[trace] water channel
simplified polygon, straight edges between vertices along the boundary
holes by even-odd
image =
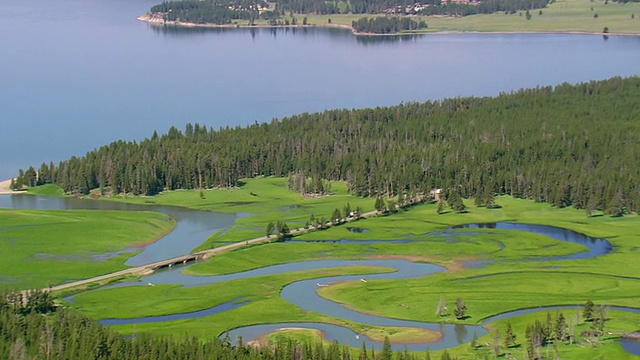
[[[174,230],[157,241],[142,248],[132,248],[124,250],[130,252],[143,250],[129,259],[124,263],[130,266],[138,266],[190,253],[195,248],[203,243],[212,234],[218,230],[231,226],[234,222],[235,218],[245,216],[241,214],[228,214],[213,212],[192,210],[187,208],[170,206],[130,204],[110,201],[104,201],[84,199],[25,195],[0,195],[0,208],[52,210],[88,209],[95,210],[144,211],[156,211],[167,215],[176,220],[176,226]]]
[[[480,337],[488,331],[483,327],[490,322],[542,310],[549,311],[577,307],[575,306],[558,306],[519,310],[494,316],[486,319],[479,325],[468,325],[421,322],[389,318],[366,314],[346,308],[339,304],[319,296],[316,291],[320,287],[334,283],[348,281],[387,279],[399,280],[424,276],[443,271],[442,267],[433,264],[413,262],[406,260],[318,260],[314,261],[294,262],[270,266],[232,274],[208,276],[191,276],[183,274],[179,268],[157,272],[144,278],[143,282],[118,284],[113,286],[136,286],[148,283],[159,284],[181,284],[186,287],[202,285],[266,275],[287,273],[296,271],[354,266],[373,266],[396,269],[394,272],[377,274],[324,277],[294,282],[284,287],[280,294],[282,298],[302,309],[354,322],[376,326],[413,327],[439,332],[441,336],[437,341],[406,344],[393,344],[394,350],[422,351],[427,347],[433,350],[448,348],[469,342],[474,332]],[[437,234],[457,235],[462,228],[492,228],[531,232],[544,235],[560,241],[565,241],[582,244],[586,251],[563,257],[541,258],[537,261],[591,258],[607,254],[613,249],[611,245],[606,239],[589,237],[570,230],[549,226],[501,222],[488,224],[471,224],[448,229]],[[233,340],[240,336],[248,340],[285,328],[303,328],[320,330],[327,341],[338,341],[349,346],[360,347],[364,341],[368,348],[380,349],[382,344],[371,339],[348,328],[328,323],[292,322],[288,323],[264,324],[236,328],[230,331],[229,335]],[[217,305],[211,308],[195,312],[165,316],[149,317],[133,319],[111,319],[103,320],[103,324],[127,324],[143,322],[158,322],[170,319],[186,319],[197,318],[237,308],[247,303],[240,298],[226,303]],[[634,354],[633,342],[622,340],[626,350]],[[610,307],[611,309],[639,313],[639,309],[619,307]]]
[[[427,343],[393,344],[394,350],[422,351],[427,347],[434,350],[452,347],[469,342],[474,332],[480,337],[488,331],[483,327],[489,322],[534,311],[568,308],[567,306],[520,310],[499,315],[486,319],[481,325],[460,325],[402,320],[371,315],[348,309],[341,305],[319,296],[316,291],[319,286],[345,281],[387,279],[398,280],[426,276],[445,269],[433,264],[412,262],[407,260],[320,260],[281,264],[232,274],[208,276],[190,276],[182,273],[183,267],[159,271],[146,277],[140,282],[116,284],[112,287],[137,286],[148,283],[161,284],[181,284],[185,286],[196,286],[266,275],[287,273],[296,271],[354,266],[373,266],[396,269],[389,273],[325,277],[294,282],[284,287],[280,294],[286,300],[303,309],[355,322],[377,326],[410,327],[426,329],[439,332],[441,336],[439,340]],[[187,253],[204,241],[208,235],[217,230],[232,225],[236,215],[232,215],[167,206],[129,204],[103,201],[35,196],[8,195],[0,197],[0,208],[35,209],[87,209],[141,211],[158,211],[176,219],[176,229],[155,243],[144,248],[142,252],[126,261],[128,265],[139,265]],[[569,230],[550,226],[500,222],[483,224],[468,224],[432,233],[436,235],[456,236],[460,229],[477,228],[503,229],[536,233],[558,240],[581,244],[585,247],[585,251],[562,257],[525,259],[529,261],[576,259],[591,258],[609,253],[613,247],[606,239],[594,238]],[[372,340],[347,328],[328,323],[279,323],[275,324],[263,324],[232,329],[228,334],[233,338],[242,337],[249,340],[282,328],[304,328],[321,330],[327,342],[336,340],[343,344],[358,347],[364,341],[368,348],[381,349],[381,343]],[[108,319],[101,321],[107,325],[168,321],[203,317],[234,309],[248,303],[242,299],[235,300],[195,312],[133,319]],[[627,352],[640,355],[640,348],[637,341],[623,339],[619,341]],[[630,308],[610,307],[613,309],[636,312],[640,310]]]

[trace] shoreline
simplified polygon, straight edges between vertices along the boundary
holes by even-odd
[[[7,179],[9,180],[0,181],[0,195],[15,194],[20,192],[12,190],[10,188],[11,180],[13,179]]]
[[[576,30],[543,30],[525,31],[521,30],[508,31],[446,30],[396,33],[390,34],[383,34],[356,32],[351,26],[340,24],[318,24],[296,25],[273,25],[263,24],[255,25],[223,24],[205,23],[201,24],[177,21],[165,21],[161,18],[150,13],[146,13],[136,19],[154,26],[170,26],[188,28],[226,28],[230,29],[237,28],[258,28],[262,29],[277,28],[332,28],[346,30],[350,31],[355,36],[369,37],[388,36],[408,36],[431,35],[473,34],[538,34],[561,35],[599,35],[604,37],[613,36],[633,36],[640,37],[640,33],[611,32],[607,33]]]

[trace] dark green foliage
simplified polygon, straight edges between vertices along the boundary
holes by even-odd
[[[137,142],[118,141],[62,162],[57,167],[42,165],[46,178],[35,177],[35,171],[22,172],[16,180],[18,186],[36,182],[55,182],[67,193],[87,194],[90,189],[102,189],[107,194],[125,193],[151,195],[167,190],[241,186],[238,179],[257,176],[285,176],[299,173],[304,181],[304,191],[320,193],[329,191],[327,179],[346,181],[350,194],[373,197],[394,197],[412,193],[425,194],[438,187],[447,199],[452,189],[462,198],[470,198],[480,194],[507,195],[556,205],[607,211],[612,215],[637,211],[640,206],[640,109],[636,104],[640,94],[640,78],[614,79],[520,91],[491,98],[461,98],[359,110],[333,110],[315,114],[303,114],[267,123],[233,128],[226,127],[215,131],[198,124],[188,126],[184,133],[173,127],[166,134]]]
[[[244,345],[240,338],[235,345],[228,335],[220,339],[215,335],[208,339],[200,339],[186,335],[178,339],[140,334],[127,338],[93,321],[74,311],[62,308],[52,308],[45,311],[24,311],[11,300],[22,299],[22,293],[2,293],[0,297],[0,359],[166,359],[187,360],[196,359],[209,360],[252,360],[265,359],[274,360],[299,359],[350,360],[349,349],[334,342],[326,346],[321,342],[313,344],[280,339],[271,346],[256,348]],[[387,338],[382,352],[376,357],[372,352],[370,357],[364,344],[360,359],[392,359],[391,348]],[[32,292],[28,301],[41,304],[50,304],[48,292]],[[414,360],[419,358],[405,351],[401,359]],[[32,309],[44,308],[39,304]]]
[[[379,198],[376,198],[374,206],[377,211],[381,211],[385,210],[386,207],[384,201],[381,197],[377,197]]]
[[[395,16],[393,17],[387,17],[361,18],[358,20],[352,22],[352,27],[355,32],[361,33],[390,34],[407,31],[417,30],[427,28],[427,24],[424,20],[416,21],[407,17],[399,17]]]
[[[517,336],[513,332],[512,327],[510,323],[507,323],[507,326],[505,332],[504,344],[507,349],[512,346],[516,346],[517,344],[516,340]]]
[[[184,0],[180,1],[169,1],[152,7],[150,12],[156,14],[162,14],[164,21],[177,21],[200,24],[208,23],[219,24],[226,24],[230,23],[234,20],[249,20],[252,24],[259,15],[258,6],[266,8],[267,6],[266,2],[258,0]]]
[[[381,353],[380,352],[379,359],[382,360],[392,360],[393,356],[393,354],[390,341],[388,337],[386,336],[385,336]]]
[[[270,236],[273,232],[275,228],[275,227],[274,223],[270,221],[267,225],[266,229],[266,233],[267,237]]]
[[[465,317],[466,312],[467,308],[466,306],[460,297],[458,297],[456,301],[454,312],[454,314],[457,319],[461,319]]]
[[[593,320],[595,311],[595,307],[594,303],[590,300],[588,300],[585,304],[583,312],[583,317],[585,321],[589,321]]]
[[[336,1],[314,0],[276,0],[276,10],[259,12],[257,6],[266,7],[266,2],[258,0],[184,0],[164,2],[151,8],[150,12],[157,14],[163,14],[164,18],[171,21],[178,20],[186,22],[224,24],[237,19],[249,20],[251,24],[259,16],[266,20],[276,20],[280,14],[334,14],[341,13],[341,9]],[[548,0],[505,0],[473,1],[469,4],[449,2],[444,3],[439,0],[433,0],[409,2],[402,2],[395,0],[349,0],[346,7],[342,9],[342,13],[350,12],[354,14],[380,14],[413,15],[417,14],[430,15],[450,15],[461,16],[486,13],[493,13],[501,11],[512,13],[521,10],[538,9],[547,7]]]
[[[425,8],[418,12],[418,14],[429,15],[447,15],[464,16],[478,14],[486,14],[499,12],[503,12],[512,14],[518,11],[523,10],[537,9],[546,8],[549,2],[548,0],[501,0],[479,1],[471,2],[470,4],[451,2],[444,3],[440,1],[432,0],[428,2],[434,5]],[[530,13],[526,18],[530,20]]]
[[[331,221],[335,224],[339,224],[342,220],[342,215],[339,209],[337,207],[333,212],[331,217]]]
[[[566,339],[567,335],[567,330],[568,326],[566,322],[566,320],[564,316],[559,310],[556,314],[555,329],[555,338],[560,341],[564,341]]]

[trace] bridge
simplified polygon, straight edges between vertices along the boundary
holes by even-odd
[[[54,291],[58,291],[87,285],[93,283],[103,283],[112,279],[127,276],[142,276],[149,275],[159,269],[163,268],[167,268],[200,260],[206,260],[215,255],[231,250],[248,246],[254,244],[271,242],[275,238],[264,236],[249,240],[232,243],[211,249],[206,250],[184,255],[147,264],[87,279],[50,287],[42,290]],[[372,211],[356,217],[345,218],[343,222],[349,222],[373,216],[378,215],[379,211]],[[316,228],[312,227],[309,229],[295,229],[290,231],[290,235],[294,235],[315,229]],[[331,226],[335,224],[327,222],[326,226]]]

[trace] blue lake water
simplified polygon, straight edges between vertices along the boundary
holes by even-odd
[[[193,29],[181,30],[156,28],[135,19],[160,0],[21,0],[4,2],[0,15],[0,67],[0,101],[2,130],[0,134],[0,180],[16,175],[17,169],[46,162],[62,160],[119,139],[139,140],[149,136],[156,130],[165,133],[172,124],[182,129],[187,122],[198,122],[214,128],[247,124],[298,113],[321,111],[328,108],[358,108],[472,95],[485,96],[530,87],[640,74],[640,38],[611,36],[606,40],[598,35],[448,34],[407,37],[361,38],[337,29]]]

